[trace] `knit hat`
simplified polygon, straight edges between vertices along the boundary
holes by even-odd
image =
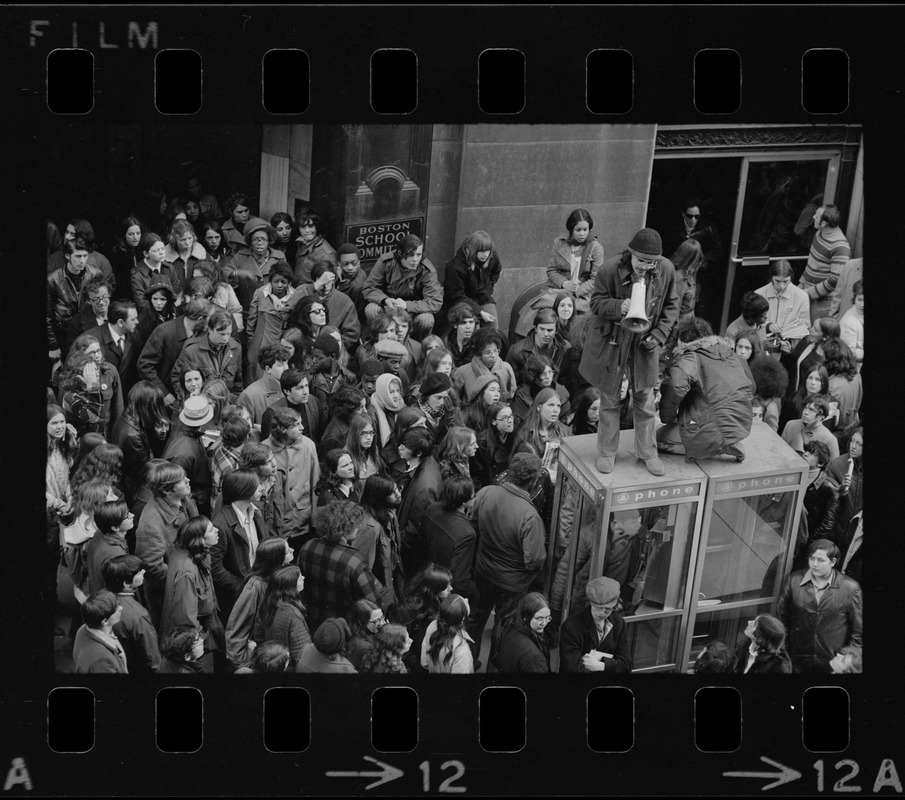
[[[547,387],[542,389],[537,393],[532,402],[532,407],[544,404],[552,398],[558,396],[557,392],[554,389]]]
[[[362,365],[360,371],[361,378],[376,378],[385,373],[384,364],[375,359],[369,358]]]
[[[214,411],[213,407],[206,397],[202,395],[188,397],[185,401],[182,411],[180,412],[179,419],[186,425],[190,427],[199,427],[210,421],[214,415]]]
[[[387,339],[376,343],[374,348],[376,355],[386,357],[403,357],[408,354],[408,350],[399,342]]]
[[[330,655],[342,651],[351,635],[350,629],[345,619],[341,618],[328,618],[318,627],[313,636],[313,642],[318,651],[325,655]]]
[[[246,243],[250,248],[251,244],[251,237],[254,232],[261,230],[267,230],[270,242],[275,241],[276,233],[270,224],[263,219],[255,217],[251,217],[245,225],[243,231],[243,235]]]
[[[175,292],[169,278],[165,276],[156,276],[145,292],[145,297],[149,302],[152,295],[158,291],[164,291],[168,294],[170,299],[175,299]]]
[[[434,372],[423,381],[420,387],[419,393],[421,397],[425,397],[452,389],[452,384],[450,378],[445,373]]]
[[[321,351],[326,355],[335,358],[339,356],[340,348],[339,342],[330,334],[321,334],[315,339],[313,347]]]
[[[598,605],[603,605],[611,603],[618,599],[620,592],[620,585],[616,580],[606,577],[598,577],[589,581],[586,586],[586,595],[589,602]]]
[[[501,384],[500,378],[492,373],[479,376],[476,380],[466,383],[466,396],[468,403],[472,402],[483,393],[487,386],[494,382]]]
[[[649,258],[662,255],[662,240],[660,234],[655,230],[651,228],[643,228],[635,234],[628,246],[630,253],[640,258]]]

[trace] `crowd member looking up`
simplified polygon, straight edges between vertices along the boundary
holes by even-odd
[[[820,441],[827,445],[832,460],[839,456],[839,449],[838,440],[833,435],[823,424],[829,412],[829,402],[827,397],[822,395],[813,395],[808,397],[805,403],[800,420],[790,420],[782,430],[782,438],[797,452],[803,455],[805,444],[813,440]]]
[[[194,625],[177,625],[160,637],[161,664],[157,670],[158,674],[192,674],[204,671],[200,659],[205,655],[204,646],[206,642]]]
[[[223,480],[222,505],[211,520],[218,533],[218,541],[211,549],[211,571],[222,621],[227,621],[253,566],[258,544],[269,536],[270,532],[261,513],[252,502],[257,499],[260,484],[256,473],[250,470],[238,469],[226,475]]]
[[[442,601],[450,595],[453,589],[450,572],[445,568],[429,563],[411,578],[402,597],[391,618],[395,622],[405,627],[413,642],[412,651],[403,659],[408,671],[421,671],[420,658],[421,646],[430,622],[436,618]]]
[[[434,324],[434,316],[441,308],[443,301],[443,289],[439,282],[435,269],[429,260],[423,257],[424,243],[415,235],[409,234],[400,242],[395,250],[380,257],[365,280],[363,294],[368,304],[365,309],[365,317],[372,324],[381,311],[396,307],[405,309],[413,318],[413,337],[419,341],[432,332]]]
[[[69,241],[79,242],[84,245],[88,252],[88,265],[95,268],[104,275],[113,291],[117,288],[115,277],[110,263],[104,254],[96,249],[97,240],[93,227],[89,221],[85,219],[78,218],[70,220],[63,234],[64,242]]]
[[[420,651],[420,666],[429,673],[450,674],[473,674],[474,666],[470,637],[464,626],[470,612],[470,606],[467,599],[458,594],[450,594],[440,604],[438,615],[428,626],[423,639]]]
[[[254,625],[261,607],[268,582],[277,569],[292,562],[294,552],[285,539],[274,537],[260,541],[256,549],[254,562],[244,581],[242,588],[229,616],[225,634],[227,659],[234,668],[247,667],[257,646],[252,636]]]
[[[92,594],[104,588],[104,581],[102,569],[106,561],[117,555],[128,555],[128,548],[125,538],[126,533],[133,527],[134,517],[124,501],[117,500],[104,503],[94,511],[94,520],[96,528],[94,535],[85,545],[84,556],[87,567],[87,578],[88,594]]]
[[[408,431],[401,440],[398,451],[401,460],[405,465],[402,498],[399,513],[401,536],[401,553],[404,574],[411,577],[427,562],[426,545],[421,528],[421,522],[428,506],[438,499],[443,481],[438,464],[432,454],[434,443],[434,436],[425,427],[416,427]]]
[[[80,609],[83,622],[76,635],[73,652],[76,672],[82,674],[104,673],[127,674],[128,670],[125,651],[113,631],[114,626],[121,620],[122,609],[115,596],[112,592],[102,589],[86,599]]]
[[[142,512],[136,531],[136,555],[140,557],[146,566],[145,585],[145,595],[153,623],[158,626],[162,609],[167,568],[164,558],[165,553],[175,542],[178,529],[187,519],[197,516],[197,507],[191,496],[191,485],[183,468],[175,464],[166,463],[156,466],[150,473],[148,483],[152,496]]]
[[[467,303],[481,324],[496,328],[498,319],[497,305],[493,295],[495,286],[501,274],[501,262],[489,234],[479,230],[470,234],[464,239],[453,257],[446,265],[444,285],[444,300],[446,305],[451,307],[461,302]]]
[[[832,297],[842,269],[851,256],[851,251],[848,241],[839,227],[840,217],[839,209],[835,205],[827,204],[819,207],[814,215],[813,222],[816,233],[812,242],[807,264],[798,284],[800,288],[806,292],[810,300],[810,316],[812,323],[829,314]]]
[[[853,284],[852,307],[845,312],[840,318],[840,336],[843,342],[849,346],[853,352],[859,371],[864,359],[864,304],[863,281],[859,279]]]
[[[755,292],[746,292],[743,296],[740,303],[741,313],[726,329],[726,338],[735,339],[742,331],[751,330],[755,332],[762,345],[766,343],[768,338],[767,325],[767,316],[769,312],[769,305],[765,298]],[[791,348],[787,347],[786,352]]]
[[[830,340],[838,340],[840,335],[840,329],[838,321],[829,317],[820,317],[814,321],[807,337],[801,339],[796,347],[787,355],[782,356],[781,360],[789,374],[789,383],[788,392],[793,393],[814,367],[823,364],[824,360],[823,342]]]
[[[768,614],[761,614],[749,621],[744,633],[747,641],[740,644],[737,653],[737,673],[742,674],[788,674],[792,672],[791,660],[785,648],[786,628],[780,620]]]
[[[829,538],[841,546],[847,546],[846,538],[850,521],[863,509],[863,428],[859,426],[852,431],[850,435],[848,453],[831,460],[827,470],[828,478],[839,486],[839,504],[835,525]]]
[[[303,284],[313,283],[312,266],[319,261],[326,260],[333,265],[337,264],[336,250],[328,243],[323,234],[322,229],[323,223],[319,215],[311,207],[302,207],[296,215],[296,224],[299,235],[296,241],[296,250],[293,283],[297,287]]]
[[[102,566],[102,574],[106,589],[114,593],[122,609],[120,619],[113,627],[113,631],[123,648],[131,673],[148,675],[157,671],[161,661],[157,634],[147,610],[141,603],[135,593],[143,586],[144,566],[141,559],[133,555],[123,554],[108,559]]]
[[[199,660],[205,673],[214,671],[214,651],[225,657],[224,629],[218,615],[217,601],[210,569],[210,549],[217,544],[217,530],[206,516],[196,516],[183,523],[179,528],[174,546],[166,555],[167,569],[164,601],[159,630],[161,636],[165,636],[168,631],[180,625],[192,625],[204,640],[204,654]]]
[[[290,652],[290,670],[295,671],[305,646],[313,642],[305,618],[305,609],[300,596],[305,584],[305,578],[297,565],[280,566],[269,579],[260,611],[255,624],[254,639],[259,642],[276,641],[288,647]]]
[[[355,602],[349,614],[348,622],[351,632],[347,653],[348,659],[357,671],[365,653],[372,649],[374,638],[378,630],[388,622],[379,605],[369,600],[362,599]]]

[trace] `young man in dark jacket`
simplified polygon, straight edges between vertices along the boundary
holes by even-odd
[[[598,577],[588,582],[586,589],[589,606],[570,615],[562,626],[560,636],[560,672],[609,672],[620,673],[631,672],[633,665],[628,637],[622,616],[614,611],[620,596],[620,584],[612,578]]]

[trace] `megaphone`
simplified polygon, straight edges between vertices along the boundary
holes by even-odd
[[[633,284],[629,310],[624,318],[620,321],[620,325],[631,333],[636,334],[645,332],[651,327],[651,323],[645,314],[646,286],[645,281],[642,279]]]

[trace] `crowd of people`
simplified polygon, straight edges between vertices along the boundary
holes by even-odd
[[[495,290],[502,262],[489,234],[478,230],[466,237],[439,277],[418,236],[408,235],[367,270],[355,245],[327,242],[323,221],[311,207],[265,220],[251,215],[252,197],[235,192],[222,204],[193,180],[183,197],[161,202],[145,220],[130,212],[105,250],[87,219],[71,219],[63,229],[48,220],[47,599],[56,601],[58,568],[66,566],[80,610],[69,631],[77,672],[388,672],[469,673],[482,669],[482,637],[493,614],[488,670],[551,672],[551,649],[558,644],[560,672],[631,671],[632,657],[622,613],[624,587],[611,576],[589,576],[582,601],[562,620],[543,593],[547,554],[561,562],[570,542],[550,532],[558,447],[566,435],[596,434],[601,473],[615,470],[619,431],[634,427],[636,455],[653,475],[664,474],[659,452],[685,452],[689,458],[745,455],[738,445],[758,416],[809,461],[810,479],[797,548],[801,559],[819,543],[824,560],[790,576],[775,619],[762,614],[746,633],[773,666],[828,672],[836,655],[860,657],[860,565],[863,432],[860,423],[864,283],[839,279],[838,263],[816,246],[825,227],[838,247],[838,212],[831,205],[817,209],[815,245],[802,288],[791,286],[789,262],[775,262],[771,283],[747,297],[730,339],[719,337],[693,311],[704,254],[691,225],[671,262],[655,229],[643,228],[616,256],[606,259],[586,209],[572,211],[550,251],[547,292],[528,311],[530,326],[512,342],[499,328]],[[621,325],[637,282],[643,282],[649,330],[636,333]],[[709,407],[712,426],[689,434],[686,411]],[[851,287],[831,310],[835,285]],[[845,608],[827,620],[829,602]]]

